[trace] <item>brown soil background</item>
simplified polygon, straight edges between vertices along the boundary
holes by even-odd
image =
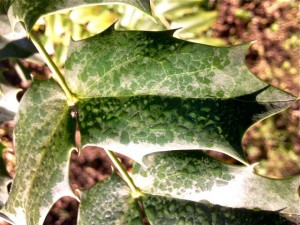
[[[248,42],[256,40],[251,46],[247,55],[246,62],[250,70],[260,78],[272,84],[297,96],[300,92],[299,62],[300,50],[299,38],[300,32],[299,7],[293,7],[292,4],[297,4],[297,0],[285,1],[278,1],[274,0],[260,1],[225,0],[215,3],[219,12],[217,21],[212,28],[213,36],[221,38],[229,45]],[[275,116],[272,121],[262,122],[252,127],[246,135],[243,141],[250,162],[265,161],[265,173],[272,177],[285,177],[300,174],[300,135],[299,130],[300,106],[299,101],[289,109]],[[86,148],[79,157],[75,152],[71,155],[70,179],[73,189],[85,189],[106,178],[112,171],[110,162],[105,153],[99,148]],[[75,225],[79,203],[68,197],[64,197],[53,206],[43,225]],[[263,134],[273,129],[272,127],[266,131],[263,125],[270,124],[284,133],[278,133],[279,140],[283,135],[283,142],[288,143],[286,147],[291,149],[298,158],[288,159],[281,155],[274,155],[274,151],[278,146],[277,142],[270,141],[268,136]],[[8,122],[0,126],[5,132],[0,138],[11,143],[13,122]],[[16,77],[11,81],[17,86],[27,89],[28,85],[23,83],[14,75],[14,71],[7,72],[10,77]],[[13,150],[7,150],[5,156],[8,163],[7,167],[12,168],[14,154]],[[48,73],[46,68],[28,64],[27,67],[37,73]],[[133,161],[123,156],[118,155],[129,171]],[[235,13],[241,9],[249,13],[250,17],[242,18]],[[298,44],[293,38],[295,34],[298,38]],[[216,154],[217,157],[228,159]],[[13,148],[12,143],[7,146]],[[10,169],[11,175],[15,172]]]

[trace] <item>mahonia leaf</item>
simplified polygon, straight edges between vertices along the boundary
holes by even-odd
[[[123,224],[130,225],[137,224],[137,225],[141,224],[141,220],[137,204],[133,198],[131,198],[130,191],[126,184],[114,173],[111,177],[103,182],[99,183],[95,186],[87,190],[81,191],[81,200],[78,219],[78,225],[103,224],[107,225],[114,224]]]
[[[147,218],[151,224],[155,225],[178,224],[186,225],[191,224],[227,224],[246,225],[269,224],[280,225],[288,221],[278,212],[262,211],[257,209],[252,210],[241,208],[231,208],[192,201],[190,201],[163,196],[159,196],[154,193],[142,193],[141,201]],[[131,197],[129,188],[125,184],[115,173],[109,179],[87,190],[81,192],[81,200],[78,219],[78,225],[100,224],[137,225],[143,224],[139,215],[139,210],[134,199]]]
[[[91,38],[71,44],[66,65],[65,77],[67,85],[78,96],[79,123],[83,145],[97,145],[109,150],[117,151],[141,163],[144,155],[154,152],[181,149],[203,149],[220,151],[246,163],[240,141],[247,128],[257,121],[282,110],[292,104],[294,97],[261,81],[251,74],[244,63],[245,55],[248,45],[237,46],[230,48],[220,48],[207,46],[172,38],[173,31],[156,32],[116,31],[111,27],[107,31]]]
[[[212,224],[221,225],[259,225],[267,224],[278,225],[287,224],[294,225],[287,219],[277,212],[273,212],[256,210],[250,210],[239,208],[229,208],[216,205],[212,205],[189,201],[160,196],[150,195],[144,195],[143,201],[146,214],[150,223],[154,225],[158,224],[163,225],[171,224],[182,225],[205,224],[210,225]]]
[[[15,129],[14,129],[16,156],[16,172],[11,192],[7,202],[1,212],[6,215],[9,219],[3,218],[14,224],[23,225],[42,225],[49,210],[56,201],[63,196],[71,196],[76,198],[69,184],[69,180],[68,176],[69,170],[69,159],[70,153],[74,146],[75,120],[71,118],[65,95],[59,86],[53,80],[45,81],[41,81],[35,80],[22,99],[19,110],[15,120]]]
[[[52,1],[44,0],[39,0],[35,1],[29,0],[16,0],[11,2],[11,7],[9,13],[10,21],[11,19],[13,25],[20,21],[24,22],[27,29],[30,30],[37,20],[43,15],[61,10],[63,10],[78,7],[82,7],[91,5],[114,4],[126,4],[135,7],[148,14],[151,12],[150,8],[150,4],[149,0],[76,0],[78,1],[71,0],[50,0]]]
[[[136,185],[145,193],[161,196],[170,197],[198,202],[203,201],[207,201],[212,204],[216,204],[228,207],[239,208],[258,209],[273,211],[280,211],[283,213],[295,214],[300,215],[300,197],[298,191],[300,188],[300,175],[292,178],[278,180],[262,177],[254,173],[252,166],[237,166],[227,165],[199,151],[194,152],[174,151],[175,152],[157,153],[145,156],[144,163],[147,168],[136,163],[133,170],[133,178]]]

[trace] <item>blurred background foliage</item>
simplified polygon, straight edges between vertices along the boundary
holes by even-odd
[[[151,5],[155,21],[133,8],[128,6],[106,5],[78,8],[56,14],[48,15],[40,19],[33,28],[40,37],[44,45],[53,58],[54,62],[63,70],[64,65],[67,55],[67,50],[71,39],[76,40],[84,39],[99,33],[115,23],[116,28],[120,30],[151,30],[155,31],[169,29],[177,29],[175,36],[182,39],[214,46],[231,46],[256,40],[249,50],[246,60],[249,69],[260,78],[299,97],[300,83],[299,71],[300,33],[300,18],[299,11],[300,3],[296,0],[268,0],[264,1],[248,0],[225,0],[221,1],[213,0],[152,0]],[[243,142],[250,163],[261,161],[256,168],[259,174],[276,178],[288,177],[293,175],[300,174],[300,111],[298,102],[293,107],[275,116],[269,118],[253,126],[245,135]],[[11,59],[2,63],[2,74],[10,74],[8,80],[16,86],[25,89],[30,85],[30,74],[37,77],[49,77],[49,72],[37,57],[31,61]],[[0,130],[2,140],[10,139],[4,125]]]
[[[108,6],[104,5],[99,6],[78,8],[58,14],[49,15],[40,19],[33,29],[42,33],[42,40],[48,51],[53,54],[54,60],[58,65],[63,66],[66,56],[68,44],[71,38],[74,40],[81,40],[97,34],[101,32],[116,22],[115,28],[119,30],[139,30],[156,31],[170,29],[176,29],[183,28],[177,31],[175,37],[201,43],[218,46],[225,46],[226,42],[219,38],[213,37],[210,29],[217,19],[217,12],[215,3],[205,0],[189,0],[185,1],[169,0],[152,0],[151,7],[155,20],[145,15],[140,11],[130,6],[121,5],[112,5]]]
[[[79,8],[45,16],[36,23],[34,30],[40,38],[56,64],[63,70],[69,44],[71,39],[80,40],[98,34],[113,24],[120,30],[153,30],[178,29],[175,33],[176,37],[191,41],[214,46],[229,46],[256,41],[250,47],[245,61],[250,70],[261,79],[296,96],[300,97],[300,12],[300,5],[299,0],[152,0],[151,5],[155,21],[133,8],[128,6],[107,5]],[[0,104],[0,128],[1,150],[10,176],[14,177],[15,165],[15,154],[13,146],[13,119],[18,107],[18,102],[15,98],[17,92],[18,100],[30,85],[32,77],[39,79],[47,79],[52,75],[32,46],[25,33],[19,30],[16,35],[12,32],[5,13],[9,1],[2,0],[0,7],[0,85],[1,89]],[[250,163],[260,162],[255,168],[259,174],[274,178],[283,178],[300,174],[300,104],[298,100],[291,108],[266,119],[252,126],[246,133],[243,140],[243,145]],[[106,154],[98,149],[85,149],[79,157],[73,153],[71,158],[70,179],[74,188],[88,188],[109,175],[111,166],[105,158]],[[44,224],[52,224],[63,225],[76,224],[78,202],[71,198],[64,197],[55,204],[49,213]],[[220,154],[209,152],[214,156],[229,163],[235,163],[232,159]],[[124,164],[129,168],[132,162],[120,155]],[[5,175],[4,171],[0,169],[0,173]]]

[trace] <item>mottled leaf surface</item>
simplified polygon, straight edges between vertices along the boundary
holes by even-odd
[[[96,5],[107,4],[125,4],[133,6],[139,9],[148,14],[150,14],[150,5],[149,0],[75,0],[77,1],[71,0],[39,0],[35,1],[29,0],[16,0],[12,2],[10,14],[13,24],[19,21],[21,21],[25,23],[27,29],[30,30],[35,23],[38,19],[40,17],[45,14],[76,7],[80,7]]]
[[[112,26],[104,32],[85,40],[71,43],[68,58],[66,62],[66,79],[71,91],[81,98],[114,97],[118,97],[142,95],[154,95],[187,98],[211,98],[226,99],[239,97],[251,94],[266,88],[267,84],[254,77],[244,63],[245,55],[249,45],[243,45],[226,48],[208,46],[180,40],[172,37],[174,31],[149,32],[127,31],[117,31]],[[261,102],[289,100],[290,96],[272,87],[259,94],[256,99]]]
[[[78,225],[102,224],[109,225],[141,225],[141,220],[137,206],[135,200],[131,198],[130,191],[126,184],[114,173],[110,178],[101,183],[99,183],[95,186],[87,190],[81,192],[81,201],[78,220]]]
[[[10,221],[19,225],[41,225],[51,207],[57,200],[63,196],[71,196],[75,197],[69,184],[68,174],[69,172],[69,160],[70,152],[74,146],[75,120],[71,118],[65,95],[57,84],[52,81],[35,81],[22,99],[19,111],[16,117],[16,123],[14,132],[15,138],[16,160],[16,172],[11,193],[7,202],[1,212],[10,218]]]
[[[198,224],[209,225],[213,224],[220,225],[258,225],[280,225],[284,224],[289,225],[295,225],[291,223],[285,218],[277,212],[250,210],[240,208],[227,208],[216,205],[212,205],[188,201],[153,195],[144,195],[143,200],[146,214],[149,220],[152,225],[189,225]]]
[[[150,223],[154,225],[173,225],[204,224],[245,225],[270,224],[274,225],[287,224],[291,224],[278,212],[273,212],[256,210],[252,210],[241,208],[231,208],[197,202],[156,195],[155,191],[154,193],[142,193],[142,200],[146,216]],[[81,202],[79,212],[78,225],[102,224],[131,225],[131,224],[138,225],[142,224],[139,215],[139,210],[131,197],[129,189],[117,175],[113,174],[109,179],[81,193]]]
[[[260,209],[274,211],[280,211],[284,213],[296,214],[300,215],[300,196],[298,191],[300,187],[300,176],[281,180],[270,179],[254,174],[252,166],[235,166],[227,165],[206,155],[202,152],[190,152],[177,151],[173,152],[150,154],[144,158],[144,163],[147,167],[136,164],[133,171],[133,176],[135,184],[144,192],[152,195],[165,196],[198,202],[203,201],[228,207],[237,208]]]
[[[258,120],[275,113],[289,106],[296,99],[288,94],[264,83],[251,74],[244,63],[245,53],[249,45],[243,45],[230,48],[217,48],[183,41],[172,37],[173,31],[155,32],[120,32],[111,28],[103,33],[83,41],[75,42],[71,45],[66,65],[66,73],[65,78],[68,85],[80,100],[78,104],[80,125],[83,145],[96,145],[121,153],[141,162],[143,156],[151,152],[181,149],[208,149],[223,152],[243,162],[245,159],[240,141],[245,130]]]

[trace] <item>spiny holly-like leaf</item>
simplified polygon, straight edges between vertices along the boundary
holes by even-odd
[[[284,217],[277,212],[262,211],[237,208],[227,208],[216,205],[212,205],[188,201],[153,195],[144,195],[143,200],[145,211],[150,223],[154,225],[158,224],[163,225],[169,225],[173,224],[180,225],[206,224],[209,225],[213,224],[220,225],[218,224],[227,225],[259,225],[257,224],[264,225],[270,224],[275,225],[280,225],[284,224],[291,225],[295,224],[291,223]]]
[[[71,149],[75,147],[74,143],[75,121],[71,117],[64,93],[55,82],[51,81],[35,81],[26,93],[21,102],[19,111],[16,117],[16,123],[14,132],[15,136],[16,160],[17,167],[12,189],[8,200],[2,212],[9,218],[9,222],[20,225],[41,225],[49,210],[56,201],[63,196],[70,196],[75,197],[69,185],[68,172],[69,174],[69,158]]]
[[[131,198],[129,189],[123,181],[114,173],[110,178],[105,181],[106,182],[99,183],[94,187],[87,190],[81,192],[81,201],[80,205],[78,221],[78,225],[103,224],[107,225],[114,224],[122,224],[126,225],[135,224],[141,224],[141,220],[137,204],[134,199]]]
[[[120,152],[142,163],[142,157],[152,152],[180,149],[208,149],[223,152],[243,162],[245,159],[240,141],[245,130],[255,122],[287,107],[294,101],[294,97],[286,93],[264,83],[253,76],[244,64],[245,53],[249,45],[238,46],[230,48],[217,48],[188,42],[172,38],[173,31],[157,32],[120,32],[111,28],[99,35],[72,44],[66,64],[66,81],[71,90],[80,100],[78,104],[80,125],[83,145],[98,145],[107,149]]]
[[[253,209],[258,208],[263,210],[278,211],[285,213],[295,214],[300,215],[300,197],[299,193],[300,183],[300,176],[281,180],[270,179],[254,174],[252,166],[235,166],[227,165],[200,152],[180,152],[157,153],[149,155],[144,158],[144,163],[148,168],[136,164],[133,171],[135,184],[144,192],[153,195],[165,196],[198,202],[203,201],[207,201],[212,204],[216,204],[228,207]]]
[[[29,0],[16,0],[11,2],[11,10],[10,15],[14,25],[18,21],[24,22],[27,29],[30,30],[37,20],[40,17],[45,14],[52,13],[61,10],[77,7],[82,7],[91,5],[112,4],[125,4],[133,6],[139,9],[148,14],[150,14],[150,5],[149,0],[80,0],[76,1],[72,0],[39,0],[35,1]]]
[[[230,225],[234,224],[238,225],[277,224],[282,224],[287,221],[277,212],[269,212],[256,210],[238,209],[229,208],[196,202],[155,195],[155,193],[142,193],[142,200],[147,218],[152,225],[171,225],[176,224],[180,225],[197,224],[226,224]],[[131,197],[129,189],[125,186],[123,181],[118,176],[114,175],[108,180],[98,184],[94,187],[82,193],[78,222],[79,225],[92,224],[110,224],[129,225],[133,224],[138,225],[142,224],[139,215],[139,210],[134,201]]]

